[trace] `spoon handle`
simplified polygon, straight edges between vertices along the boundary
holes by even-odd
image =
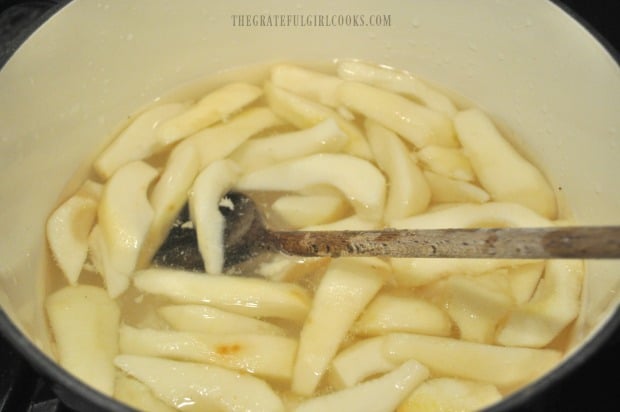
[[[593,259],[620,258],[620,226],[571,226],[567,227],[454,229],[387,230],[373,231],[274,231],[269,234],[278,250],[291,255],[332,257],[347,256],[422,257],[449,258],[497,258],[530,259],[565,258]]]

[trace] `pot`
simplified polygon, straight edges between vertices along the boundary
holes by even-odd
[[[0,215],[0,225],[5,232],[0,241],[0,324],[3,335],[52,383],[60,398],[75,410],[123,410],[128,408],[81,383],[54,362],[44,313],[45,221],[64,193],[76,184],[74,176],[83,174],[96,153],[128,115],[180,85],[233,68],[283,59],[305,62],[327,62],[337,58],[357,58],[406,69],[484,109],[506,129],[551,178],[578,222],[593,225],[617,224],[620,198],[616,177],[620,170],[618,136],[620,124],[616,109],[620,106],[620,72],[617,62],[601,44],[555,3],[535,0],[513,2],[416,0],[405,5],[399,1],[341,3],[322,1],[291,3],[276,0],[252,4],[238,0],[173,2],[154,0],[145,8],[143,2],[135,1],[73,1],[64,6],[27,40],[0,71],[0,198],[5,206]],[[544,377],[508,397],[492,410],[520,409],[530,398],[557,384],[591,356],[620,327],[618,261],[588,261],[581,316],[577,321],[577,338],[566,361]],[[376,15],[382,25],[362,27],[357,24]],[[316,16],[311,25],[306,16]]]

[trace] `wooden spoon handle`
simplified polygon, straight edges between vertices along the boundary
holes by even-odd
[[[374,256],[397,257],[477,258],[545,259],[550,258],[586,258],[591,259],[620,258],[620,226],[594,226],[576,227],[448,229],[357,231],[276,231],[269,234],[281,252],[299,256]]]

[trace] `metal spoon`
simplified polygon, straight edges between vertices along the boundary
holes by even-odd
[[[280,252],[294,256],[318,257],[365,256],[441,258],[488,258],[539,259],[560,258],[595,259],[620,258],[620,226],[579,226],[532,228],[492,228],[400,230],[391,229],[366,231],[288,231],[272,230],[265,225],[262,215],[252,199],[242,193],[226,194],[235,207],[219,209],[227,220],[224,236],[225,252],[225,267],[233,266],[266,252]],[[158,265],[178,267],[191,270],[202,270],[203,263],[198,250],[195,231],[187,229],[177,230],[173,229],[167,240],[155,256],[154,261]],[[190,220],[186,210],[180,217],[181,223],[176,227],[183,227],[182,220]]]

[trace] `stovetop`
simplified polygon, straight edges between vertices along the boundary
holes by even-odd
[[[598,411],[602,412],[620,410],[620,386],[618,376],[620,368],[620,329],[595,355],[568,377],[545,393],[544,397],[535,398],[526,410],[536,412],[560,411],[567,412]],[[22,357],[19,353],[0,336],[0,412],[70,412],[69,408],[62,404],[51,390],[49,385]],[[0,67],[32,30],[37,27],[56,9],[66,3],[66,0],[0,0]],[[620,10],[620,3],[616,0],[566,0],[561,3],[568,6],[586,24],[604,38],[608,45],[620,50],[620,33],[617,29],[617,23]]]

